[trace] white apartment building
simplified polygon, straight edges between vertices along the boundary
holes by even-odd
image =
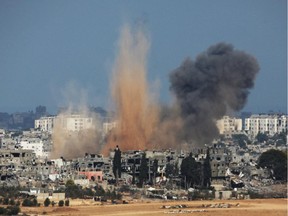
[[[111,131],[112,129],[117,127],[117,122],[115,121],[111,121],[113,122],[104,122],[103,125],[103,131],[104,135],[105,135]]]
[[[51,133],[52,133],[55,122],[55,118],[57,117],[54,116],[51,116],[47,117],[42,117],[39,119],[35,120],[35,124],[34,128],[36,129],[40,129],[41,131],[45,131]]]
[[[89,129],[97,129],[102,128],[98,125],[101,125],[100,120],[95,116],[88,116],[81,114],[61,114],[57,116],[55,124],[65,130],[72,132],[84,130]]]
[[[48,157],[48,152],[45,152],[43,146],[44,148],[44,144],[42,140],[37,138],[32,138],[28,139],[24,139],[20,141],[20,145],[22,149],[29,150],[33,150],[36,156],[36,157],[40,158],[44,158],[43,159]]]
[[[223,118],[217,121],[217,125],[220,134],[229,134],[242,131],[242,119],[233,117],[225,116],[223,116]]]
[[[245,130],[250,136],[254,137],[259,133],[266,133],[270,135],[271,136],[275,135],[276,133],[285,132],[287,131],[287,115],[275,115],[259,114],[255,114],[250,117],[251,118],[246,118],[245,121]]]

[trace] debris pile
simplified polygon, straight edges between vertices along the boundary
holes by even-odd
[[[202,206],[200,207],[207,208],[227,208],[234,207],[238,207],[241,205],[238,203],[234,205],[229,203],[217,203],[219,204],[215,203],[217,204],[202,204]]]
[[[208,211],[204,209],[190,210],[184,210],[178,209],[180,210],[174,210],[166,211],[163,213],[170,214],[184,214],[198,212],[208,212]]]

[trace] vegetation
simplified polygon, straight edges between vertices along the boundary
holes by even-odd
[[[20,190],[25,190],[25,188],[17,187],[7,187],[3,185],[4,186],[0,187],[0,196],[9,198],[16,198],[18,195]]]
[[[262,143],[268,141],[269,138],[267,134],[265,133],[261,133],[259,132],[256,137],[256,138],[259,143]]]
[[[200,184],[200,175],[199,175],[201,168],[201,164],[196,162],[194,158],[192,157],[192,153],[190,153],[188,157],[184,158],[181,164],[181,175],[185,176],[185,188],[193,187]]]
[[[264,167],[271,169],[272,172],[271,173],[272,177],[276,179],[277,180],[282,180],[287,181],[287,154],[279,150],[271,149],[261,154],[258,160],[258,165],[263,168],[266,168]]]
[[[3,205],[8,205],[9,203],[9,198],[8,197],[4,197],[3,201]]]
[[[69,206],[70,204],[70,203],[69,199],[66,199],[65,202],[65,206]]]
[[[102,186],[98,185],[97,184],[94,188],[96,192],[95,191],[95,196],[105,196],[105,191]]]
[[[52,201],[51,203],[52,207],[54,207],[56,203],[54,202],[56,201]]]
[[[205,160],[203,166],[203,181],[202,186],[206,188],[209,188],[211,184],[211,176],[212,176],[211,172],[210,157],[210,152],[208,147]]]
[[[152,178],[152,183],[155,184],[156,180],[157,173],[158,169],[158,160],[156,159],[153,160],[152,172],[152,176],[153,180]]]
[[[264,198],[264,194],[259,193],[251,190],[248,191],[248,192],[250,199],[260,199]]]
[[[207,190],[201,189],[203,190],[194,190],[193,192],[189,192],[188,195],[188,200],[210,200],[215,198],[215,192],[214,190],[210,190],[206,189]]]
[[[32,200],[27,198],[23,200],[22,205],[23,206],[27,207],[31,207],[38,206],[38,203],[36,198],[32,199]]]
[[[287,142],[287,132],[285,133],[286,132],[283,132],[275,134],[272,138],[274,141],[275,143],[276,141],[276,145],[285,145]]]
[[[44,206],[47,207],[49,206],[51,202],[49,198],[47,197],[44,202]]]
[[[117,184],[118,182],[118,178],[121,178],[121,152],[118,146],[117,146],[115,150],[113,151],[115,152],[113,160],[113,173],[115,177]]]
[[[139,169],[139,185],[137,186],[142,187],[143,187],[143,185],[146,181],[148,179],[148,175],[149,169],[147,162],[146,153],[144,152],[142,156],[142,157]]]
[[[91,189],[89,188],[81,189],[83,188],[79,185],[76,185],[73,180],[69,180],[66,182],[65,195],[66,197],[74,199],[77,198],[84,198],[84,196],[92,196],[94,195]]]
[[[62,200],[60,200],[58,204],[59,207],[63,207],[64,205],[64,201]]]
[[[244,134],[233,134],[232,137],[232,139],[236,141],[240,147],[244,149],[247,148],[247,144],[251,143],[251,142],[248,137]]]
[[[6,208],[2,207],[0,207],[0,215],[18,215],[18,214],[21,210],[19,206],[15,206],[15,205],[13,206],[7,206]]]
[[[169,163],[167,164],[166,165],[166,170],[165,168],[166,177],[177,176],[179,175],[179,172],[178,163],[173,164]]]

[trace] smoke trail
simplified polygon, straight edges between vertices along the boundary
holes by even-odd
[[[85,98],[87,97],[85,91],[78,86],[74,82],[70,82],[62,92],[63,97],[67,106],[66,109],[61,110],[57,116],[55,122],[52,135],[53,148],[49,158],[58,158],[62,156],[67,159],[78,157],[83,157],[87,152],[99,153],[101,146],[101,139],[102,139],[100,131],[101,124],[101,120],[97,114],[91,111],[87,105]],[[77,125],[77,130],[76,127],[76,123]]]
[[[231,44],[220,43],[210,47],[206,52],[199,55],[195,61],[187,59],[176,69],[170,75],[171,89],[175,94],[181,110],[181,115],[184,122],[183,129],[182,138],[193,143],[198,144],[208,143],[218,136],[218,130],[216,124],[216,120],[221,118],[226,112],[228,108],[237,111],[242,109],[246,103],[250,88],[254,87],[254,79],[259,70],[258,63],[254,57],[238,50],[235,50]]]
[[[115,64],[112,76],[111,86],[112,98],[115,105],[116,113],[118,124],[117,128],[110,135],[108,142],[102,152],[106,153],[117,145],[123,150],[139,149],[143,150],[149,147],[149,143],[158,121],[158,109],[156,104],[149,89],[149,85],[146,79],[146,65],[147,53],[150,45],[147,37],[140,28],[133,32],[126,24],[121,32],[118,55]]]

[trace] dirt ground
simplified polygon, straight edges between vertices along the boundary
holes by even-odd
[[[160,216],[169,214],[172,215],[186,215],[209,216],[251,216],[287,216],[287,199],[257,199],[253,200],[224,200],[202,201],[134,201],[128,204],[104,204],[88,200],[70,200],[70,207],[21,207],[21,212],[30,215],[54,215],[69,216],[67,215],[76,216],[88,215],[119,216],[150,216],[155,215]],[[163,208],[163,206],[175,206],[177,205],[186,205],[188,208]],[[229,204],[230,208],[221,208],[217,207],[211,209],[210,205],[214,206],[221,203],[222,207],[226,204]]]

